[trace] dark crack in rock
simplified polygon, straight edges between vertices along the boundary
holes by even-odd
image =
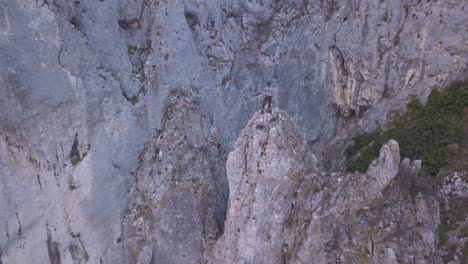
[[[78,149],[78,143],[79,145],[78,137],[78,133],[76,133],[75,136],[71,149],[69,156],[70,160],[73,165],[75,165],[81,161],[80,153]]]
[[[61,258],[60,253],[59,246],[57,242],[53,240],[49,227],[47,227],[47,238],[46,242],[47,244],[47,248],[50,264],[61,264]]]

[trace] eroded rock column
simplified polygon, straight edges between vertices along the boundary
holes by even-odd
[[[221,160],[222,154],[216,141],[216,131],[208,128],[209,134],[205,135],[201,117],[197,105],[183,95],[174,94],[169,101],[169,105],[165,112],[162,130],[156,132],[154,136],[146,145],[140,156],[140,162],[136,175],[136,183],[130,191],[130,197],[129,211],[124,220],[124,232],[127,260],[131,263],[178,263],[197,263],[205,250],[209,252],[222,227],[225,199],[228,191],[222,189],[223,174]]]

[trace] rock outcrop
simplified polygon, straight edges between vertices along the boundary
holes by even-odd
[[[204,136],[199,109],[197,105],[183,95],[177,94],[172,97],[168,107],[165,112],[165,120],[162,130],[158,131],[146,145],[140,156],[140,162],[136,175],[136,185],[130,190],[129,213],[124,217],[123,230],[123,240],[126,250],[127,263],[149,264],[154,263],[198,263],[204,251],[208,253],[222,230],[227,196],[227,185],[223,168],[223,153],[218,144],[215,131],[207,137]]]
[[[256,114],[241,133],[234,149],[229,155],[227,165],[230,193],[229,204],[224,233],[216,243],[210,263],[326,263],[334,262],[345,263],[439,263],[437,230],[439,222],[439,209],[437,200],[426,190],[415,184],[420,166],[420,161],[409,162],[406,158],[400,165],[399,143],[392,140],[382,147],[379,158],[373,162],[365,174],[319,173],[315,167],[315,159],[304,152],[304,141],[286,112],[275,110],[270,114]]]
[[[298,194],[304,188],[308,190],[311,186],[311,178],[314,174],[315,159],[304,151],[304,140],[286,112],[274,109],[272,113],[261,114],[257,112],[241,133],[234,149],[229,155],[226,166],[229,182],[229,208],[226,218],[224,235],[218,240],[211,263],[277,263],[284,262],[289,251],[298,245],[296,236],[301,235],[294,233],[300,231],[294,227],[299,219],[295,215],[295,210],[304,210],[308,201],[304,199],[299,199]]]

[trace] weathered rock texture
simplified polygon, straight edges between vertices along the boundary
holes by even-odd
[[[444,263],[459,264],[464,263],[468,261],[468,214],[467,210],[468,206],[468,173],[465,171],[461,172],[454,172],[444,178],[443,186],[439,192],[441,197],[443,217],[441,219],[440,233],[441,245],[441,254],[443,257]]]
[[[124,219],[124,238],[127,263],[149,264],[154,263],[197,263],[204,251],[209,251],[222,230],[224,219],[227,190],[223,190],[223,186],[227,188],[227,183],[222,181],[224,163],[223,154],[216,141],[216,134],[212,134],[208,138],[204,137],[198,106],[182,95],[174,95],[165,113],[165,119],[162,130],[157,132],[147,144],[140,157],[140,161],[136,176],[136,183],[130,192],[129,212]]]
[[[296,208],[304,209],[309,201],[305,199],[298,199],[297,194],[301,192],[302,188],[309,189],[315,163],[314,158],[306,154],[304,150],[303,138],[299,133],[286,112],[274,110],[271,114],[256,114],[241,133],[234,149],[229,155],[226,167],[229,181],[229,208],[227,215],[224,235],[217,242],[212,263],[280,263],[286,260],[285,253],[298,246],[297,235],[299,230],[292,227],[298,220],[294,213]]]
[[[242,132],[233,151],[229,155],[227,165],[230,193],[228,210],[224,234],[217,242],[210,263],[328,263],[332,262],[349,263],[439,263],[437,227],[439,223],[439,208],[437,200],[419,183],[415,184],[420,167],[420,161],[411,162],[407,158],[400,164],[399,144],[392,140],[381,148],[379,159],[375,160],[365,174],[320,174],[314,169],[315,159],[305,154],[303,139],[285,112],[274,110],[272,114],[255,115]]]
[[[140,154],[156,129],[162,129],[165,122],[164,112],[173,89],[182,90],[197,101],[200,112],[203,134],[208,135],[211,127],[216,128],[221,146],[228,149],[259,105],[253,94],[270,79],[279,90],[275,104],[286,110],[317,153],[334,137],[337,142],[347,139],[354,131],[367,129],[384,122],[389,111],[404,106],[412,94],[424,99],[433,85],[439,85],[467,76],[466,33],[467,21],[465,0],[415,1],[338,1],[268,0],[257,1],[199,0],[182,1],[170,0],[8,0],[0,2],[0,198],[0,260],[4,263],[80,263],[121,263],[126,255],[122,240],[123,214],[129,202],[128,191],[134,184]]]

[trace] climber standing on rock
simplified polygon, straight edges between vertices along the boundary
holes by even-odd
[[[257,96],[261,94],[264,96],[262,105],[261,109],[261,113],[263,113],[265,105],[269,104],[268,105],[268,112],[271,112],[271,108],[272,98],[274,93],[274,89],[271,85],[271,83],[272,82],[268,81],[266,87],[263,88],[261,92],[259,92],[256,94]]]

